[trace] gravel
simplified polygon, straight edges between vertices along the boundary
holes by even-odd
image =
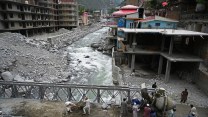
[[[157,87],[160,88],[165,88],[166,90],[166,94],[172,98],[176,103],[180,104],[181,92],[187,88],[189,93],[188,96],[187,102],[183,105],[187,105],[192,104],[198,107],[204,107],[208,108],[208,96],[194,84],[186,81],[184,80],[180,80],[175,74],[171,75],[170,80],[168,83],[165,83],[164,80],[164,76],[162,76],[158,77],[157,75],[153,73],[147,72],[140,70],[136,70],[136,75],[134,76],[130,76],[131,73],[129,68],[126,66],[121,66],[121,67],[124,71],[124,77],[122,82],[127,85],[133,87],[140,87],[142,83],[146,83],[146,87],[151,88],[155,81],[157,83]]]

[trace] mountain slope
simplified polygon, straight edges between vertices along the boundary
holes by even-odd
[[[80,5],[85,6],[85,8],[90,9],[98,10],[99,9],[107,9],[112,8],[120,4],[123,0],[77,0]]]

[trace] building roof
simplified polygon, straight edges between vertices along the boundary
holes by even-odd
[[[124,16],[129,14],[136,13],[138,11],[136,10],[129,9],[127,10],[120,10],[113,13],[111,14],[114,16]]]
[[[167,29],[131,29],[123,28],[119,28],[119,30],[124,31],[126,33],[158,33],[164,35],[171,35],[186,36],[208,36],[208,33],[205,33],[193,31],[183,30]]]
[[[137,6],[131,5],[127,5],[120,8],[121,9],[138,9],[140,7]]]
[[[176,20],[167,18],[159,16],[150,16],[142,20],[139,21],[142,22],[147,22],[156,20],[161,21],[174,22],[179,22]]]
[[[138,8],[140,7],[132,5],[127,5],[122,7],[121,7],[119,11],[116,11],[111,14],[114,16],[124,16],[128,14],[136,13]]]

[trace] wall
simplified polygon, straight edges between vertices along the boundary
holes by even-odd
[[[194,37],[194,42],[193,40],[194,47],[193,45],[194,50],[194,54],[198,55],[198,56],[204,60],[200,65],[199,69],[197,71],[198,75],[197,73],[197,78],[196,83],[201,90],[203,90],[208,96],[208,35],[206,38],[204,35],[203,39],[200,37]]]
[[[126,28],[130,28],[130,23],[134,23],[134,20],[126,20]]]
[[[208,76],[207,78],[208,74],[206,71],[206,73],[202,71],[199,70],[198,73],[198,81],[197,79],[196,83],[203,92],[206,92],[204,93],[208,95]]]
[[[175,29],[176,27],[176,23],[171,22],[159,21],[151,21],[149,22],[143,22],[141,26],[141,28],[150,28],[149,25],[151,25],[151,28],[161,28],[164,29],[162,28],[169,29]],[[157,27],[156,25],[155,27],[156,23],[160,23],[160,26]]]

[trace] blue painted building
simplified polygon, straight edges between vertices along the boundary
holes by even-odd
[[[141,23],[141,28],[144,29],[176,29],[177,27],[177,25],[178,21],[176,20],[171,19],[163,17],[157,16],[153,16],[149,17],[145,18],[147,19],[141,20],[138,22]]]

